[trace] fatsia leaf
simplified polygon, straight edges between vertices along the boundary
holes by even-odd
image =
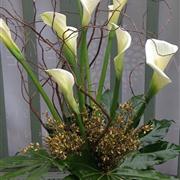
[[[8,169],[12,168],[16,168],[29,166],[35,164],[37,161],[34,159],[29,158],[31,157],[25,156],[15,156],[6,158],[0,160],[0,170]]]
[[[16,169],[13,170],[15,171],[10,171],[4,174],[0,177],[1,178],[5,180],[7,180],[20,176],[24,175],[22,176],[27,176],[31,170],[32,171],[34,169],[35,169],[41,164],[34,164],[36,165],[32,165],[27,167]]]
[[[141,142],[141,144],[146,145],[151,144],[163,139],[167,134],[171,125],[173,122],[174,121],[166,120],[155,120],[155,119],[150,121],[149,120],[148,125],[152,125],[153,129],[153,130],[149,132],[149,133],[144,136],[142,136],[140,140]]]
[[[43,176],[47,174],[49,169],[50,169],[50,163],[45,163],[41,165],[35,169],[34,169],[31,171],[30,172],[26,180],[37,180],[41,178]]]
[[[143,148],[139,151],[128,155],[120,166],[120,167],[125,168],[129,168],[142,170],[151,169],[154,165],[158,165],[163,163],[167,161],[176,157],[180,152],[180,146],[163,141],[159,141],[159,142],[147,146]]]
[[[4,179],[8,179],[20,176],[22,175],[28,177],[26,178],[31,180],[34,179],[40,179],[41,176],[48,172],[48,170],[52,167],[56,166],[59,170],[59,171],[63,170],[63,169],[65,165],[60,161],[58,161],[53,158],[48,154],[46,150],[42,149],[38,150],[40,151],[33,151],[29,150],[26,154],[7,158],[0,160],[0,170],[2,170],[7,173],[2,175],[0,179],[2,178]]]
[[[73,175],[69,175],[64,178],[62,179],[65,180],[77,180],[79,179],[75,176]]]
[[[137,170],[125,168],[118,168],[109,173],[109,175],[112,177],[116,177],[118,180],[118,177],[124,180],[154,180],[179,180],[176,178],[171,176],[167,176],[160,173],[154,170]]]

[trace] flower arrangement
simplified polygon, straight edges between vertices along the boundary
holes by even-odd
[[[149,102],[159,91],[170,83],[171,79],[166,75],[164,71],[172,57],[178,50],[177,46],[161,40],[153,39],[148,39],[145,46],[146,58],[146,63],[154,70],[148,92],[142,95],[134,96],[125,103],[118,102],[121,79],[123,70],[123,61],[125,53],[131,45],[131,35],[124,29],[117,25],[119,19],[123,8],[126,4],[128,0],[114,0],[112,5],[109,5],[109,14],[107,26],[108,32],[108,40],[98,87],[95,96],[92,92],[91,73],[89,65],[87,44],[86,39],[88,27],[93,12],[101,0],[78,0],[82,25],[81,30],[80,48],[77,51],[78,29],[67,25],[66,19],[66,15],[56,12],[45,12],[40,16],[46,25],[50,26],[62,43],[62,50],[66,60],[66,67],[62,68],[46,69],[45,72],[58,86],[59,93],[63,96],[64,102],[67,106],[68,111],[68,115],[63,113],[59,114],[29,65],[21,51],[12,38],[10,30],[4,20],[0,19],[0,40],[9,50],[26,71],[44,100],[51,114],[46,116],[46,123],[44,126],[49,134],[44,140],[44,146],[40,146],[39,143],[32,143],[23,149],[17,156],[5,158],[0,160],[0,170],[6,172],[2,176],[3,179],[10,179],[24,174],[29,179],[39,179],[53,167],[56,167],[58,171],[66,171],[67,175],[63,180],[111,180],[124,180],[131,179],[143,180],[176,179],[175,177],[164,175],[154,169],[154,166],[161,164],[177,156],[180,152],[180,146],[168,142],[164,139],[173,121],[167,120],[149,120],[145,125],[139,126],[140,120]],[[103,88],[110,57],[113,39],[117,39],[117,54],[114,58],[115,80],[114,86],[112,90],[107,90],[103,92]]]

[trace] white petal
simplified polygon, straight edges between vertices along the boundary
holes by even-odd
[[[77,54],[77,42],[78,32],[76,28],[72,27],[66,25],[66,16],[63,14],[55,12],[46,12],[42,14],[41,13],[41,17],[45,24],[46,24],[51,27],[53,26],[54,31],[56,32],[59,37],[60,38],[65,41],[65,42],[67,45],[76,56]]]
[[[118,54],[124,53],[130,46],[131,44],[132,39],[130,34],[125,30],[121,28],[115,24],[113,24],[114,29],[115,29],[117,40],[118,50]]]
[[[52,75],[53,80],[57,83],[60,91],[61,91],[68,102],[71,108],[77,113],[79,113],[79,110],[78,105],[75,100],[74,97],[73,93],[74,79],[73,75],[69,72],[63,69],[50,69],[45,71],[48,73],[51,77]]]
[[[114,62],[116,74],[116,75],[119,79],[122,74],[123,66],[123,60],[125,51],[130,47],[132,39],[130,34],[125,30],[121,29],[120,27],[115,24],[113,24],[113,30],[115,30],[117,39],[118,51],[118,55],[114,58]]]
[[[91,19],[91,16],[97,5],[100,1],[101,0],[80,0],[83,7],[83,23],[82,21],[83,26],[87,26],[89,23]]]
[[[173,55],[177,52],[178,48],[177,46],[172,44],[165,41],[154,39],[148,39],[145,46],[146,56],[146,63],[154,70],[155,74],[153,77],[153,80],[157,87],[156,87],[158,90],[162,88],[172,81],[170,79],[164,72],[164,71],[171,59]]]
[[[59,88],[62,92],[72,90],[74,83],[74,79],[73,75],[69,72],[63,69],[50,69],[45,71],[48,73],[51,77],[52,75],[53,80],[59,85]]]
[[[9,28],[6,23],[5,23],[3,19],[0,19],[0,41],[2,41],[2,42],[10,51],[13,55],[17,57],[22,55],[20,50],[16,44],[13,40],[11,36],[11,33]]]
[[[108,17],[109,21],[109,25],[108,26],[110,27],[112,23],[117,24],[119,19],[120,14],[123,8],[127,2],[127,0],[113,0],[113,4],[108,6],[109,10],[109,14]]]

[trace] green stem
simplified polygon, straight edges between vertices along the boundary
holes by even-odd
[[[156,88],[151,80],[150,90],[149,88],[147,95],[145,97],[145,102],[144,102],[136,113],[136,114],[133,119],[133,127],[137,128],[136,127],[138,126],[142,116],[145,110],[151,99],[155,96],[157,92]]]
[[[96,98],[97,102],[100,102],[102,94],[103,89],[106,76],[107,69],[109,62],[110,55],[112,47],[112,41],[115,33],[113,32],[115,31],[110,31],[108,38],[107,46],[106,49],[104,58],[103,63],[103,65],[101,73],[99,82],[98,87],[97,95]]]
[[[77,123],[79,127],[81,135],[83,136],[81,137],[85,137],[86,133],[85,135],[85,129],[84,125],[82,121],[82,119],[79,113],[77,116]]]
[[[78,4],[79,13],[81,18],[81,22],[83,17],[83,12],[80,0],[77,0],[77,6]]]
[[[64,48],[64,53],[66,58],[74,73],[76,78],[77,85],[81,88],[82,88],[83,84],[82,85],[82,80],[80,74],[76,61],[76,58],[68,48]],[[85,107],[84,94],[78,90],[77,93],[79,102],[79,106],[80,112],[83,112],[85,109]],[[81,118],[80,114],[77,114],[77,123],[79,127],[81,135],[84,137],[85,135],[85,128],[82,121],[82,116]]]
[[[64,52],[65,56],[75,75],[76,81],[79,87],[83,88],[83,84],[82,77],[80,75],[79,69],[76,62],[76,58],[68,48],[64,48]],[[83,112],[85,108],[85,103],[84,94],[83,94],[79,91],[77,91],[79,102],[80,113],[81,112]]]
[[[116,76],[115,83],[113,94],[112,102],[110,110],[110,116],[112,120],[113,123],[115,117],[117,108],[118,106],[119,96],[120,82],[121,82],[120,78],[117,78]]]
[[[87,82],[88,94],[92,95],[91,94],[92,91],[90,71],[89,62],[88,54],[87,43],[87,37],[86,39],[87,33],[87,29],[84,29],[82,32],[82,36],[80,50],[81,51],[80,56],[80,70],[81,76],[83,79],[83,83],[85,86],[85,77],[87,80]],[[89,100],[91,106],[92,104],[92,103],[90,99]]]
[[[16,51],[12,48],[8,50],[12,51],[11,52],[20,63],[23,67],[29,76],[32,80],[37,89],[43,98],[49,109],[53,117],[56,121],[61,121],[61,119],[54,107],[52,103],[44,90],[39,82],[39,81],[31,69],[31,68],[27,62],[26,61],[24,57],[21,53]]]

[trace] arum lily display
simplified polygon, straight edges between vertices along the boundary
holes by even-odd
[[[67,45],[74,54],[75,55],[77,55],[77,41],[78,33],[76,28],[69,26],[67,26],[66,21],[66,16],[63,14],[55,12],[45,12],[41,14],[41,17],[44,23],[53,28],[53,29],[57,34],[60,39]]]
[[[146,62],[154,71],[150,86],[151,92],[152,90],[151,94],[154,95],[161,89],[171,82],[171,79],[164,73],[165,69],[169,63],[174,54],[177,52],[178,48],[177,46],[169,43],[165,41],[154,39],[148,39],[145,46],[146,56]]]
[[[110,111],[111,115],[111,118],[114,118],[116,109],[117,109],[117,105],[119,100],[119,91],[121,78],[123,70],[123,60],[125,51],[130,47],[131,43],[131,35],[126,31],[122,29],[118,26],[115,24],[113,24],[113,30],[114,28],[116,33],[117,43],[118,54],[114,59],[114,64],[116,75],[114,90],[113,94],[112,103]]]
[[[62,92],[62,93],[66,99],[70,106],[73,110],[75,113],[79,114],[79,109],[78,105],[75,100],[73,94],[74,79],[73,75],[69,72],[65,70],[61,69],[48,69],[50,70],[46,70],[46,71],[53,79],[58,85],[60,92]]]
[[[83,8],[83,13],[82,26],[87,26],[89,23],[91,19],[91,16],[97,5],[100,1],[101,0],[80,0]]]
[[[164,73],[164,71],[171,58],[177,52],[178,47],[167,42],[154,39],[148,39],[145,46],[146,54],[146,62],[153,68],[154,72],[151,82],[149,92],[138,95],[133,95],[127,102],[121,102],[120,94],[121,90],[120,86],[124,67],[125,54],[130,46],[132,39],[128,31],[117,25],[121,11],[127,2],[127,0],[113,0],[113,4],[109,6],[110,11],[109,18],[104,22],[109,22],[107,31],[106,27],[107,23],[102,24],[94,19],[93,30],[90,38],[87,38],[87,33],[90,27],[89,23],[93,12],[101,0],[73,0],[77,3],[80,12],[75,13],[81,16],[82,24],[78,29],[80,36],[77,50],[77,38],[78,34],[77,29],[67,25],[66,20],[66,16],[57,12],[44,12],[41,16],[43,22],[54,30],[57,37],[61,39],[62,51],[56,47],[57,43],[53,43],[45,37],[42,32],[46,26],[44,26],[40,32],[33,26],[36,22],[25,23],[20,19],[17,24],[23,23],[21,27],[30,28],[31,32],[38,38],[38,42],[41,47],[42,57],[39,56],[37,67],[42,85],[21,52],[13,40],[9,29],[4,21],[0,19],[0,39],[21,64],[36,87],[38,92],[32,94],[40,93],[47,105],[47,107],[51,114],[46,113],[45,117],[33,110],[33,106],[36,111],[35,97],[28,94],[25,81],[21,90],[25,90],[26,94],[29,98],[28,102],[33,112],[41,124],[47,132],[43,138],[42,146],[38,143],[32,143],[17,153],[16,156],[0,159],[0,179],[20,179],[17,177],[22,175],[24,179],[33,179],[37,180],[45,178],[45,174],[49,172],[52,168],[60,172],[64,172],[64,180],[123,180],[132,179],[143,180],[147,179],[166,180],[176,180],[176,177],[168,176],[156,171],[156,166],[175,158],[180,154],[180,146],[167,141],[165,137],[173,121],[165,120],[150,120],[146,119],[145,123],[139,123],[151,98],[161,89],[171,82],[170,78]],[[107,73],[108,66],[111,59],[115,66],[111,70],[112,74],[111,78],[110,89],[106,88],[105,80],[109,73]],[[55,61],[49,62],[45,55],[46,49],[52,51],[56,54]],[[101,60],[97,64],[102,64],[100,78],[97,71],[92,71],[97,57]],[[92,52],[91,44],[93,41],[97,44],[96,53]],[[31,48],[27,48],[26,43],[22,49],[26,49],[28,54],[31,54]],[[97,8],[95,19],[98,15],[98,11],[105,12],[107,8],[104,10]],[[113,47],[116,50],[112,52],[112,45],[115,37],[117,41]],[[104,42],[108,42],[105,51],[102,49]],[[101,36],[95,35],[96,30],[100,30]],[[48,90],[48,94],[43,90],[44,85]],[[89,62],[89,55],[93,60]],[[40,44],[41,40],[46,46]],[[101,52],[105,52],[103,56],[103,61]],[[19,16],[11,20],[17,20]],[[37,137],[37,133],[32,137]]]
[[[110,30],[113,23],[115,24],[118,24],[118,19],[119,21],[120,14],[125,5],[126,5],[127,1],[128,0],[113,0],[113,4],[108,6],[109,11],[108,20],[109,20],[108,25]]]

